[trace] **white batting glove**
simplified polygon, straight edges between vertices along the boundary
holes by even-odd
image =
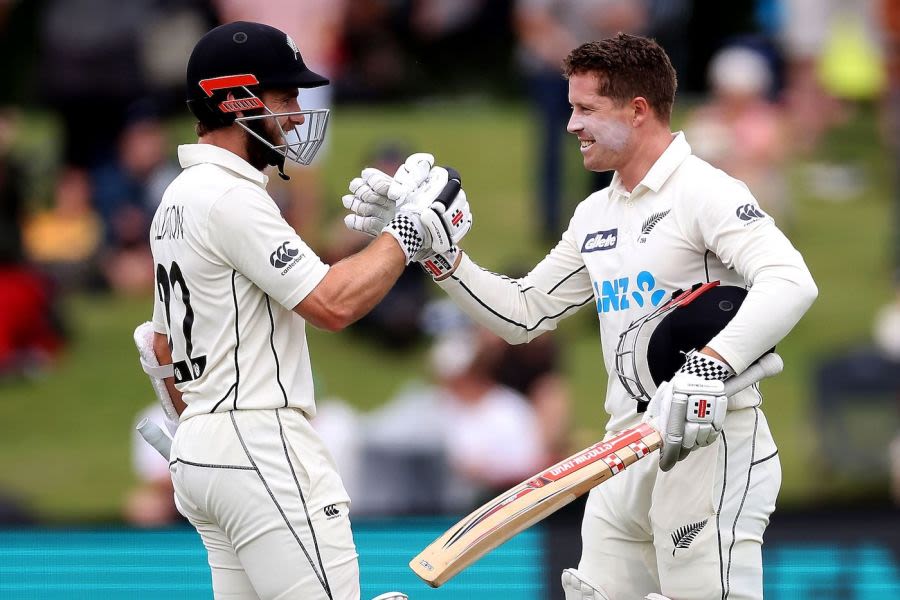
[[[684,459],[692,450],[712,444],[717,438],[723,427],[727,410],[727,397],[724,393],[724,380],[734,374],[728,365],[708,355],[693,351],[687,355],[685,364],[670,381],[662,384],[650,402],[644,420],[650,422],[663,436],[663,446],[660,453],[660,469],[667,472],[679,461]]]
[[[342,197],[343,206],[352,212],[344,217],[345,224],[349,229],[357,231],[373,237],[378,235],[396,213],[396,203],[387,197],[388,190],[393,181],[391,177],[377,169],[367,168],[362,171],[361,176],[350,181],[349,188],[351,193]]]
[[[364,168],[360,176],[351,180],[349,187],[351,193],[342,197],[342,204],[352,212],[344,217],[345,224],[348,228],[373,237],[378,235],[382,230],[395,216],[397,204],[405,202],[407,196],[426,182],[434,162],[434,156],[426,153],[417,153],[410,156],[398,169],[393,178],[376,168]],[[393,188],[393,196],[389,198],[389,191]]]
[[[464,190],[460,189],[450,205],[446,206],[441,202],[433,202],[431,207],[435,214],[435,218],[440,218],[450,239],[451,245],[447,250],[438,252],[419,261],[424,270],[436,280],[442,280],[449,276],[456,268],[460,251],[456,244],[466,235],[471,228],[473,221],[473,217]],[[434,249],[438,250],[438,244],[433,244]]]
[[[396,172],[387,193],[388,198],[392,200],[399,206],[403,204],[411,193],[418,190],[429,177],[435,162],[434,156],[428,153],[416,153],[409,156]]]
[[[441,167],[433,167],[430,172],[428,178],[419,188],[408,194],[398,206],[396,215],[383,231],[395,237],[407,256],[407,263],[433,258],[437,255],[449,255],[455,261],[456,244],[471,228],[472,220],[471,211],[464,191],[457,187],[447,187],[449,176],[448,171]],[[456,192],[448,206],[441,195]]]

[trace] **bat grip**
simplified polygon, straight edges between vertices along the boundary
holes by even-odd
[[[448,173],[448,181],[439,193],[435,199],[436,202],[440,202],[444,207],[448,207],[456,197],[461,188],[461,175],[457,170],[451,167],[444,167]]]
[[[136,428],[145,441],[155,449],[168,461],[170,457],[172,441],[155,422],[147,418],[143,418],[138,424]]]
[[[724,388],[726,396],[731,396],[752,385],[764,379],[778,374],[783,370],[784,364],[782,358],[776,353],[772,352],[764,355],[744,371],[740,374],[725,381]]]

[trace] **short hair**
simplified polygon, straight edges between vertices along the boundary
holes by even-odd
[[[596,73],[599,79],[599,95],[611,98],[616,104],[623,104],[638,96],[644,97],[657,116],[667,124],[670,120],[677,84],[676,73],[666,52],[657,42],[649,38],[620,33],[613,37],[583,44],[570,52],[563,62],[564,75],[567,79],[574,74]]]

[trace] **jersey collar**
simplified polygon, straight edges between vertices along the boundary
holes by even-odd
[[[642,187],[658,192],[667,180],[687,157],[691,155],[691,148],[686,139],[683,132],[678,132],[673,135],[672,141],[663,153],[653,165],[641,181],[630,194],[625,190],[618,172],[615,172],[609,188],[626,198],[635,194]]]
[[[268,180],[268,176],[256,169],[243,159],[233,153],[218,146],[207,144],[187,144],[178,146],[178,158],[183,169],[200,164],[213,164],[229,170],[238,176],[248,180],[265,190]]]

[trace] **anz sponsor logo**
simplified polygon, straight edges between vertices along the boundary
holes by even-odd
[[[762,212],[760,208],[753,204],[746,204],[736,208],[736,216],[743,221],[752,222],[766,217],[766,214]]]
[[[585,237],[581,251],[583,253],[607,250],[615,248],[617,243],[618,229],[616,228],[610,230],[600,231],[590,234]]]
[[[269,261],[272,266],[284,270],[280,273],[284,275],[300,261],[304,256],[300,251],[289,246],[290,241],[286,241],[270,254]]]
[[[642,271],[635,277],[625,277],[593,283],[595,294],[597,310],[598,314],[627,310],[635,306],[639,308],[648,307],[655,307],[662,303],[668,293],[663,289],[657,289],[655,278],[649,271]]]

